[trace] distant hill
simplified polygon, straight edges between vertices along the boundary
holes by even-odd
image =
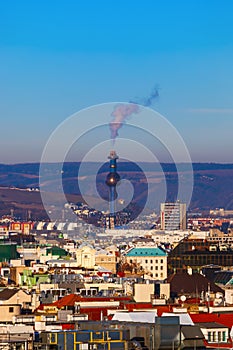
[[[14,209],[19,215],[25,217],[25,212],[31,209],[37,213],[38,218],[43,217],[44,213],[40,197],[40,193],[35,190],[39,188],[39,169],[40,165],[37,163],[27,164],[14,164],[12,165],[0,164],[0,215],[9,213],[10,209]],[[194,177],[194,188],[192,198],[189,209],[203,211],[218,207],[222,207],[226,209],[233,209],[233,164],[197,163],[193,163]],[[133,184],[135,193],[135,199],[142,207],[147,193],[147,179],[150,183],[150,189],[153,193],[154,198],[160,199],[159,193],[166,180],[167,192],[167,200],[172,200],[176,199],[177,187],[177,174],[175,165],[166,163],[161,164],[143,163],[134,164],[125,162],[118,162],[118,171],[122,179],[128,180]],[[102,166],[91,162],[85,164],[84,171],[82,169],[82,178],[78,179],[82,182],[82,188],[88,196],[93,196],[97,178],[97,189],[103,198],[108,197],[108,189],[105,184],[105,177],[109,170],[107,162]],[[69,201],[75,201],[82,200],[77,180],[80,163],[74,163],[70,162],[63,165],[62,177],[64,192],[69,195]],[[55,176],[59,168],[57,164],[47,165],[43,180],[41,190],[48,189],[52,194],[51,199],[56,204],[57,181]],[[187,164],[180,164],[179,166],[182,171],[182,181],[186,182],[187,172]],[[96,167],[99,169],[97,177],[95,175]],[[27,189],[33,189],[35,191],[25,190]]]

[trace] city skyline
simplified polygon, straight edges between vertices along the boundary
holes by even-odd
[[[0,48],[1,102],[0,107],[2,132],[1,139],[0,163],[39,162],[45,145],[53,131],[71,115],[85,108],[95,105],[112,102],[127,102],[135,99],[139,101],[149,95],[154,86],[158,86],[159,96],[154,102],[152,107],[166,118],[174,126],[185,142],[193,162],[225,162],[232,163],[231,151],[233,144],[231,133],[233,125],[233,106],[232,102],[233,80],[232,60],[233,50],[231,16],[233,5],[231,1],[191,1],[187,3],[180,1],[148,1],[146,5],[138,1],[110,3],[106,1],[95,2],[52,1],[32,2],[24,0],[19,2],[0,3]],[[106,123],[106,119],[99,115],[99,124]]]

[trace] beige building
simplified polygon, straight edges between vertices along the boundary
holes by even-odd
[[[0,293],[0,322],[12,322],[14,316],[18,316],[21,312],[21,308],[28,308],[31,304],[31,295],[24,291],[25,290],[15,288],[9,289],[11,288],[4,288]]]
[[[128,264],[135,264],[139,266],[144,273],[144,275],[147,275],[155,279],[162,280],[167,279],[167,254],[161,248],[155,247],[146,247],[136,247],[131,249],[126,255],[126,260]]]
[[[77,266],[83,267],[88,269],[89,268],[94,268],[95,264],[95,255],[96,251],[91,245],[87,244],[83,244],[76,250],[76,254]]]
[[[154,295],[154,284],[139,284],[135,283],[134,286],[134,294],[133,296],[135,301],[138,302],[151,302]]]
[[[103,250],[99,251],[96,251],[95,258],[95,264],[115,274],[116,272],[116,270],[117,258],[115,253],[108,253],[107,251]]]
[[[17,304],[13,304],[1,305],[0,303],[0,322],[11,322],[13,321],[13,317],[16,316],[20,315],[21,311],[21,305]]]
[[[24,272],[23,271],[27,269],[28,271],[29,269],[29,267],[24,266],[26,265],[23,265],[19,266],[14,266],[10,267],[10,279],[15,282],[16,285],[19,285],[21,281],[21,277],[20,274]]]
[[[31,303],[31,294],[30,294],[25,291],[21,289],[13,288],[4,288],[0,293],[0,305],[10,305],[14,304],[16,305],[20,304],[22,307],[27,308]]]
[[[160,299],[168,300],[170,297],[170,284],[168,283],[160,283],[156,284],[152,283],[146,284],[148,283],[135,283],[133,289],[133,296],[135,301],[138,302],[151,302],[153,303],[155,299]]]

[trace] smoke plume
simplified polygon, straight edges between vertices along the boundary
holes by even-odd
[[[111,115],[113,118],[113,119],[109,124],[111,135],[111,139],[114,140],[118,135],[118,131],[123,125],[127,118],[134,113],[138,113],[139,111],[139,107],[138,105],[134,103],[129,103],[131,104],[120,104],[116,105]]]
[[[159,96],[159,93],[158,88],[156,85],[151,92],[150,95],[144,98],[136,98],[134,101],[130,101],[130,103],[139,104],[144,106],[147,107],[151,106],[154,102]]]
[[[120,104],[116,105],[111,115],[113,119],[109,124],[111,135],[111,139],[114,141],[118,135],[119,130],[127,119],[129,117],[134,113],[138,113],[140,109],[140,105],[142,105],[148,107],[152,105],[155,99],[157,99],[159,95],[158,88],[154,87],[149,96],[145,98],[141,98],[141,99],[136,98],[135,101],[130,101],[129,104]]]

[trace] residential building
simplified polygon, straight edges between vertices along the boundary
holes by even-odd
[[[1,291],[0,292],[0,303],[1,305],[16,304],[20,304],[24,307],[27,307],[31,302],[31,295],[22,289],[14,288],[13,289],[9,288],[6,288]]]
[[[207,322],[205,323],[199,323],[200,328],[205,338],[209,345],[211,344],[212,345],[216,344],[221,345],[219,344],[227,343],[229,335],[229,331],[228,327],[216,322]]]
[[[161,229],[164,230],[168,231],[179,230],[186,230],[187,225],[186,218],[186,205],[185,203],[181,203],[178,201],[176,202],[171,202],[161,203]]]
[[[158,247],[135,247],[130,250],[126,255],[126,260],[128,264],[134,264],[139,265],[144,274],[148,275],[151,277],[162,280],[167,278],[167,255],[165,251]]]
[[[141,284],[135,283],[134,286],[134,294],[133,296],[135,301],[138,302],[151,302],[152,298],[154,297],[155,291],[155,285],[153,284]]]
[[[21,305],[19,304],[12,304],[10,303],[6,305],[5,304],[1,305],[0,303],[0,321],[1,323],[5,323],[12,322],[14,316],[17,316],[21,314]]]
[[[116,272],[117,257],[115,253],[111,254],[104,250],[99,250],[101,251],[96,251],[95,258],[95,265],[96,265],[100,266],[108,271],[110,271],[115,274]]]

